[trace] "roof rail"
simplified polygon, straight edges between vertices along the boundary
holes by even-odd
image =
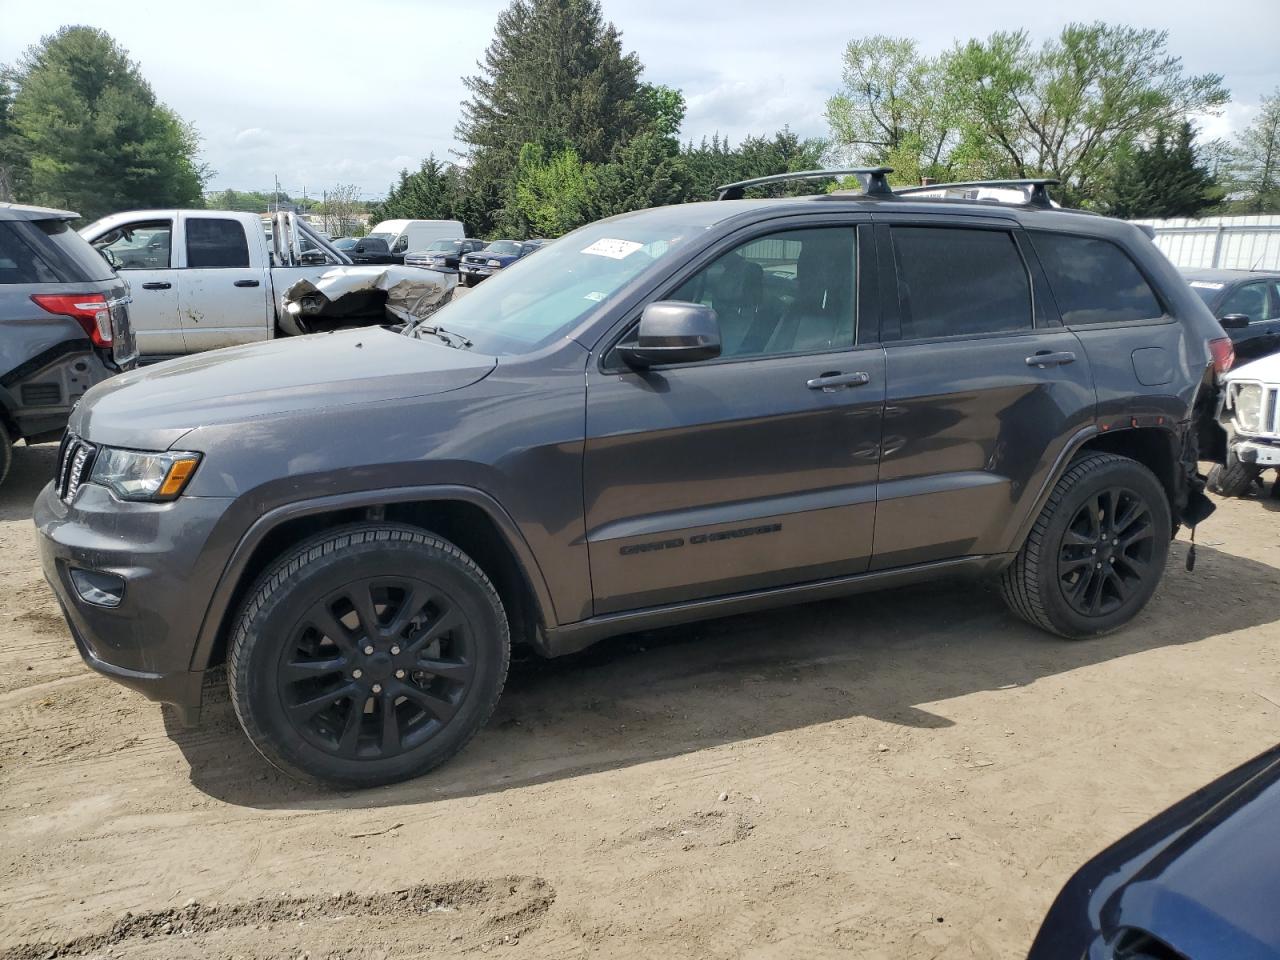
[[[892,196],[893,192],[889,186],[886,178],[888,174],[893,172],[891,167],[879,167],[800,171],[761,177],[724,185],[717,188],[717,200],[734,200],[743,199],[746,189],[758,186],[795,180],[823,179],[844,176],[857,176],[863,185],[864,193],[869,196]]]
[[[1033,178],[1024,179],[988,180],[930,184],[916,187],[900,188],[893,192],[899,195],[949,189],[987,187],[1030,187],[1027,201],[1028,205],[1046,209],[1053,209],[1047,187],[1059,185],[1061,181],[1055,178]]]

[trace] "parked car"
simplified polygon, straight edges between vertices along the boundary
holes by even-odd
[[[424,250],[406,256],[404,262],[406,266],[425,268],[448,273],[457,273],[462,256],[483,249],[485,242],[479,239],[436,239]]]
[[[91,386],[134,366],[137,352],[129,321],[127,286],[68,224],[79,216],[73,212],[0,202],[0,485],[11,467],[14,443],[25,441],[27,445],[59,439],[75,404]]]
[[[400,263],[404,258],[392,254],[386,241],[380,238],[372,237],[352,238],[335,240],[333,246],[347,255],[354,264],[366,264],[387,265]]]
[[[1237,358],[1243,362],[1280,351],[1280,273],[1239,270],[1207,269],[1188,269],[1181,270],[1190,285],[1210,309],[1231,338]]]
[[[386,241],[394,255],[402,258],[409,254],[424,250],[435,240],[465,237],[465,228],[461,222],[454,220],[400,220],[381,221],[369,232],[368,236]]]
[[[80,234],[127,280],[132,298],[131,315],[140,353],[146,361],[300,333],[283,309],[283,292],[299,278],[316,279],[330,267],[352,262],[293,214],[277,214],[268,235],[258,214],[208,210],[155,210],[124,212],[105,217],[81,229]]]
[[[72,416],[59,473],[34,506],[42,562],[88,664],[197,720],[205,672],[225,659],[233,706],[249,738],[272,763],[295,776],[360,787],[415,776],[453,756],[487,720],[502,690],[513,642],[558,657],[614,634],[949,576],[993,577],[1015,615],[1060,637],[1087,638],[1118,629],[1142,611],[1160,581],[1173,531],[1210,513],[1196,461],[1222,457],[1216,382],[1231,345],[1203,303],[1140,229],[1119,221],[1028,204],[911,199],[893,194],[877,170],[866,193],[651,208],[585,226],[420,322],[224,350],[94,387]]]
[[[1280,496],[1280,353],[1269,355],[1232,369],[1225,377],[1222,418],[1228,434],[1227,454],[1224,463],[1215,466],[1209,474],[1209,484],[1216,492],[1229,497],[1244,496],[1259,484],[1266,470],[1277,470],[1277,475],[1271,491],[1273,496]]]
[[[1276,900],[1280,874],[1280,746],[1235,769],[1166,810],[1089,861],[1068,881],[1047,913],[1027,960],[1276,960],[1280,957],[1280,914]]]
[[[520,241],[510,240],[494,240],[480,250],[462,257],[460,263],[460,272],[464,285],[473,286],[525,256],[537,248]]]

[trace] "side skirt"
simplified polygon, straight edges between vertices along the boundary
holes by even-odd
[[[1015,553],[964,557],[887,570],[875,571],[828,580],[611,614],[550,628],[545,631],[545,654],[555,657],[578,652],[598,641],[614,635],[816,601],[950,577],[978,578],[994,574],[1012,562]]]

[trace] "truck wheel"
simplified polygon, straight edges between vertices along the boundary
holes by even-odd
[[[2,420],[0,420],[0,485],[2,485],[12,464],[13,452],[12,440]]]
[[[1014,561],[1001,575],[1001,592],[1012,611],[1035,626],[1067,638],[1080,639],[1110,632],[1127,623],[1148,603],[1163,573],[1172,531],[1170,508],[1163,486],[1147,468],[1130,458],[1109,454],[1087,454],[1074,460],[1059,480]]]
[[[1210,471],[1207,482],[1210,489],[1221,496],[1230,498],[1241,497],[1249,493],[1261,475],[1261,469],[1255,464],[1244,464],[1229,450],[1226,464],[1216,464]]]
[[[415,777],[444,762],[464,746],[491,716],[506,679],[510,647],[508,625],[500,598],[484,572],[454,544],[408,525],[376,523],[339,528],[317,536],[285,554],[260,577],[242,608],[232,636],[228,660],[228,682],[234,709],[248,737],[267,760],[295,778],[344,787],[368,787]]]

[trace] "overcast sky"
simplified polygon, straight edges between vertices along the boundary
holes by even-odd
[[[465,92],[460,77],[474,72],[506,0],[255,0],[222,0],[216,3],[130,0],[122,5],[93,0],[0,0],[0,62],[12,63],[26,46],[65,23],[84,23],[105,29],[129,50],[161,98],[200,130],[204,159],[215,171],[211,188],[270,189],[275,173],[288,192],[316,194],[338,182],[357,184],[369,198],[382,195],[399,168],[414,167],[430,152],[444,159],[459,147],[452,133]],[[914,37],[928,54],[997,29],[1027,28],[1037,39],[1056,33],[1067,20],[1123,19],[1131,25],[1169,30],[1169,46],[1191,72],[1223,73],[1234,102],[1222,116],[1204,120],[1206,133],[1222,136],[1246,126],[1261,96],[1280,87],[1280,0],[1226,0],[1209,6],[1174,0],[1074,0],[1067,4],[975,0],[962,4],[899,0],[881,5],[835,0],[809,0],[805,4],[763,0],[604,0],[604,13],[622,30],[624,47],[639,53],[647,80],[681,88],[689,105],[682,136],[769,134],[787,124],[800,135],[825,135],[824,103],[840,84],[842,48],[852,37],[881,32]]]

